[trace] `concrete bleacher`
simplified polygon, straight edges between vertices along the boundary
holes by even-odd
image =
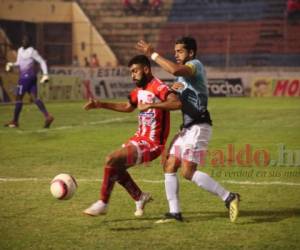
[[[190,35],[196,38],[199,48],[199,55],[204,63],[213,66],[235,66],[258,65],[270,66],[275,65],[300,66],[300,23],[290,24],[286,18],[286,0],[280,0],[201,0],[165,0],[163,7],[159,15],[155,15],[143,12],[128,15],[123,8],[121,0],[79,0],[80,5],[117,56],[120,63],[126,65],[129,59],[135,54],[134,45],[140,39],[144,39],[153,44],[159,52],[169,58],[173,57],[173,45],[176,38],[185,35]]]
[[[263,19],[265,14],[264,9],[267,7],[268,1],[262,1],[256,0],[250,1],[244,0],[236,1],[232,0],[212,1],[196,1],[178,0],[174,0],[173,5],[169,19],[171,21],[177,22],[179,21],[183,22],[190,21],[194,22],[203,21],[207,22],[210,21],[227,21],[228,19],[235,20],[252,20]]]
[[[172,0],[163,1],[164,3],[161,10],[158,15],[153,15],[153,13],[145,11],[138,11],[135,13],[128,14],[124,9],[121,0],[80,0],[79,3],[82,8],[89,17],[91,21],[95,26],[115,53],[120,64],[126,65],[129,59],[137,53],[134,47],[135,43],[140,39],[144,39],[156,45],[159,40],[160,31],[167,20],[171,7]]]
[[[300,66],[300,23],[290,24],[286,18],[286,4],[285,0],[269,0],[263,1],[235,0],[201,1],[174,0],[172,9],[167,24],[161,31],[160,39],[158,47],[161,53],[170,58],[173,54],[173,46],[171,46],[176,38],[181,35],[189,35],[195,37],[198,42],[199,51],[199,55],[204,63],[213,66],[236,66],[258,65],[269,66],[275,65],[294,66]]]

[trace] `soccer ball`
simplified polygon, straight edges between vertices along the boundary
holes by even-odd
[[[68,174],[61,173],[54,177],[52,181],[51,182],[50,189],[51,193],[56,199],[65,200],[70,199],[74,194],[77,188],[77,183],[74,177]]]

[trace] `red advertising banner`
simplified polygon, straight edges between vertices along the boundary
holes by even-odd
[[[300,78],[298,79],[285,79],[275,80],[274,88],[273,92],[273,96],[300,96]]]

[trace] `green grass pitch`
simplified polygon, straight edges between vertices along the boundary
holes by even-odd
[[[134,216],[135,205],[124,190],[116,184],[112,197],[108,214],[102,217],[89,217],[82,214],[83,210],[98,198],[105,156],[119,146],[134,133],[137,126],[137,113],[123,113],[95,110],[87,112],[82,109],[83,102],[47,103],[47,108],[56,117],[51,130],[42,129],[43,119],[35,105],[25,105],[21,117],[19,130],[0,127],[0,249],[244,249],[299,249],[300,243],[300,109],[300,98],[267,98],[263,99],[247,98],[211,98],[209,105],[213,120],[213,136],[209,145],[210,155],[205,166],[198,168],[212,175],[229,190],[239,192],[242,198],[240,216],[236,224],[230,223],[224,204],[219,199],[180,177],[180,195],[183,214],[186,222],[158,225],[153,223],[167,211],[162,168],[159,159],[146,166],[139,166],[128,170],[143,190],[152,193],[154,201],[147,206],[145,216],[137,220]],[[271,163],[267,166],[256,166],[255,161],[248,167],[236,162],[221,167],[213,161],[217,159],[216,152],[223,152],[226,160],[228,145],[234,146],[236,154],[250,144],[252,157],[257,153],[257,159],[262,163],[264,158],[263,151],[269,155]],[[65,172],[70,173],[78,180],[79,186],[75,195],[71,200],[65,201],[56,200],[50,195],[49,184],[54,175]],[[13,112],[13,106],[1,105],[0,110],[0,125],[10,120]],[[173,112],[170,139],[177,130],[181,122],[180,112]]]

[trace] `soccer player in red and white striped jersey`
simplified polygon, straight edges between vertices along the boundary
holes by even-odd
[[[151,194],[142,192],[129,174],[127,169],[137,164],[148,162],[153,160],[160,156],[164,149],[169,132],[170,120],[169,110],[180,108],[181,103],[178,100],[177,95],[171,92],[168,86],[163,83],[152,75],[150,63],[147,57],[143,55],[132,57],[128,65],[130,69],[132,79],[136,86],[130,93],[128,102],[118,103],[91,100],[83,107],[87,110],[99,108],[122,112],[131,112],[135,110],[140,102],[145,104],[165,102],[166,109],[161,109],[155,108],[140,112],[138,118],[138,128],[136,132],[121,148],[116,150],[107,157],[104,167],[104,175],[99,199],[83,212],[86,214],[94,216],[106,213],[110,196],[114,186],[115,181],[124,187],[136,203],[136,209],[135,216],[142,216],[144,212],[144,205],[152,199]]]

